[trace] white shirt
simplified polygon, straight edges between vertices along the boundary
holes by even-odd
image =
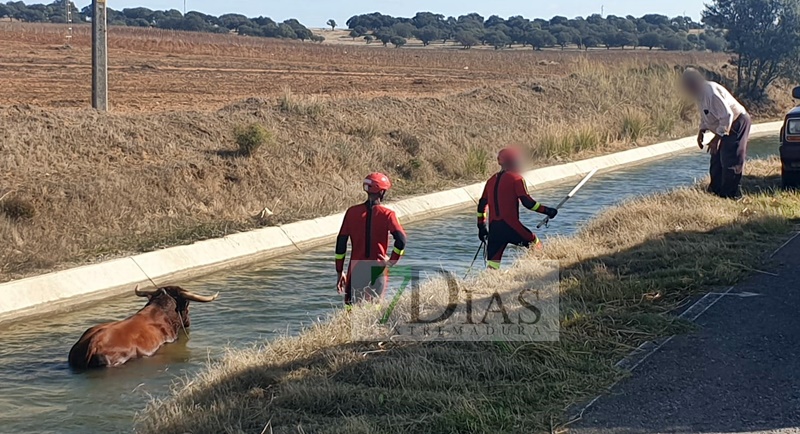
[[[737,101],[729,91],[721,85],[715,82],[707,81],[703,93],[699,99],[699,106],[701,113],[700,129],[713,131],[716,134],[721,137],[729,134],[733,122],[740,116],[747,113],[743,105]]]

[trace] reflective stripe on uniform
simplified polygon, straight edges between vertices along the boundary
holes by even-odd
[[[499,270],[501,266],[501,262],[489,261],[487,263],[489,268],[496,269],[494,270]]]
[[[532,209],[532,211],[538,211],[541,207],[542,205],[539,203],[537,201]]]
[[[405,252],[404,250],[401,250],[396,247],[394,247],[393,252],[398,255],[401,256],[403,256]]]
[[[346,256],[346,254],[336,254],[335,257],[336,260],[344,260]]]
[[[477,213],[477,217],[479,218],[483,218],[483,219],[487,218],[487,213]]]

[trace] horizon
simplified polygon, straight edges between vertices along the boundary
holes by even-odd
[[[699,22],[704,5],[704,0],[677,0],[670,2],[660,2],[656,5],[634,0],[602,0],[598,1],[570,0],[551,2],[541,6],[519,0],[496,0],[492,2],[471,0],[439,0],[435,6],[419,0],[387,0],[378,10],[370,0],[347,0],[337,5],[325,0],[308,0],[302,3],[287,4],[281,3],[265,6],[260,2],[245,0],[222,2],[207,0],[185,0],[186,12],[195,11],[217,16],[230,13],[238,13],[249,17],[266,16],[279,21],[295,18],[308,27],[324,28],[328,19],[334,19],[339,27],[346,28],[346,21],[352,16],[376,12],[397,17],[412,17],[418,12],[431,12],[449,16],[458,16],[476,12],[485,17],[496,15],[506,18],[510,16],[521,15],[527,18],[541,18],[548,19],[554,16],[585,17],[594,14],[640,17],[647,14],[662,14],[670,17],[687,16]],[[109,7],[116,10],[128,8],[143,7],[154,10],[167,10],[174,9],[184,12],[184,0],[111,0]],[[83,0],[75,4],[80,8],[90,5],[91,1]]]

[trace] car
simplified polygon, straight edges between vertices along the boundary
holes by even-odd
[[[787,113],[780,135],[781,144],[780,149],[780,154],[782,165],[782,183],[785,188],[800,188],[800,105]],[[793,88],[792,95],[794,99],[800,100],[800,86]]]

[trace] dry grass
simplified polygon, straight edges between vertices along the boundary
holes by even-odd
[[[0,281],[73,263],[189,242],[267,224],[276,224],[333,213],[362,198],[358,182],[367,172],[386,171],[395,181],[394,197],[431,191],[482,179],[495,165],[492,158],[500,148],[514,142],[529,148],[538,166],[565,158],[578,158],[690,133],[691,125],[674,108],[685,104],[676,93],[676,74],[670,65],[655,66],[632,61],[609,66],[580,58],[573,60],[573,74],[532,83],[527,80],[483,86],[438,97],[326,97],[293,93],[289,88],[275,98],[253,98],[213,111],[184,111],[148,114],[118,113],[103,115],[87,110],[51,110],[25,106],[0,107],[0,188],[11,188],[35,208],[35,216],[23,220],[0,217]],[[238,127],[256,124],[270,133],[265,145],[247,159],[235,156]],[[635,141],[623,119],[640,112],[648,124],[670,124],[670,131],[637,130]],[[266,222],[251,218],[267,206],[276,213]]]
[[[746,184],[749,195],[743,204],[714,198],[695,187],[638,199],[607,211],[574,236],[551,241],[543,253],[525,258],[504,274],[485,274],[474,281],[465,282],[466,289],[487,287],[504,292],[526,287],[534,261],[543,258],[561,261],[561,334],[559,343],[431,343],[374,345],[350,343],[346,315],[335,313],[329,322],[318,324],[296,337],[287,337],[256,348],[234,351],[195,377],[176,385],[170,398],[153,401],[138,419],[138,431],[145,433],[221,432],[262,432],[393,433],[535,432],[548,430],[563,421],[565,407],[602,391],[623,374],[612,366],[643,341],[688,330],[690,326],[674,319],[670,312],[689,296],[738,281],[788,234],[800,213],[800,194],[772,190],[778,183],[779,160],[750,164]],[[432,282],[422,292],[443,292],[442,283]],[[376,316],[374,308],[354,310],[353,315]]]

